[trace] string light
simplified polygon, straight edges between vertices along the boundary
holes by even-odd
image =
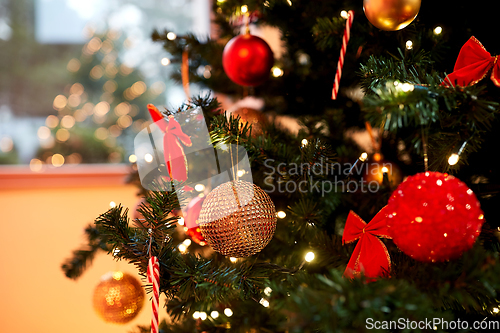
[[[204,191],[205,187],[203,184],[199,184],[195,185],[195,190],[199,192],[200,192]]]
[[[147,153],[146,155],[145,153],[144,159],[147,163],[151,163],[153,160],[153,156],[151,154]]]
[[[236,263],[238,259],[234,257],[230,257],[230,261],[233,263]]]
[[[200,317],[200,312],[196,311],[195,311],[192,316],[193,316],[194,319],[199,319]]]
[[[241,177],[246,173],[245,170],[238,170],[237,172],[237,176],[240,177]]]
[[[137,156],[135,154],[131,154],[129,157],[129,161],[130,163],[134,163],[137,162]]]
[[[306,146],[308,144],[308,140],[307,139],[303,139],[301,142],[302,147]]]
[[[233,315],[233,311],[229,308],[225,308],[224,310],[224,314],[228,317],[231,317]]]
[[[211,317],[215,319],[217,319],[219,316],[219,312],[215,311],[212,311],[210,314]]]
[[[179,251],[183,254],[185,254],[187,252],[187,248],[186,245],[185,245],[181,243],[178,247]]]
[[[448,161],[449,165],[452,166],[457,164],[459,160],[460,156],[464,150],[468,142],[469,141],[465,141],[460,147],[460,148],[449,156]]]
[[[496,314],[500,312],[500,309],[497,307],[495,307],[491,310],[493,311],[491,312]]]
[[[264,294],[267,296],[270,296],[272,292],[272,289],[270,287],[266,287],[264,290]]]
[[[263,298],[258,302],[263,306],[266,307],[269,307],[269,301]]]
[[[41,160],[37,159],[32,159],[30,162],[30,170],[34,172],[40,172],[42,170],[43,166],[43,164]]]
[[[199,318],[203,321],[207,319],[207,314],[204,312],[200,312],[199,314]]]
[[[448,164],[452,166],[457,164],[459,159],[459,155],[455,153],[453,153],[453,155],[452,153],[448,159]]]
[[[168,40],[175,40],[177,36],[174,32],[170,32],[166,34],[168,35],[166,36]]]
[[[283,211],[278,211],[277,213],[277,217],[281,219],[285,218],[286,217],[286,213]]]
[[[183,217],[180,217],[178,220],[178,224],[182,226],[185,224],[185,221]]]
[[[287,0],[288,5],[291,6],[292,6],[292,1],[291,0]]]
[[[414,90],[414,86],[411,84],[407,83],[403,83],[401,86],[401,90],[404,92],[414,91],[412,90]]]
[[[406,43],[406,49],[410,50],[413,49],[413,42],[410,40],[409,39]]]
[[[109,204],[110,207],[112,208],[116,207],[116,203],[113,201],[112,200]]]
[[[388,168],[384,166],[384,168],[383,166],[381,170],[382,172],[383,173],[388,173],[389,171],[389,169]]]
[[[441,26],[437,26],[434,30],[434,34],[437,35],[441,34],[443,29],[442,28]]]
[[[64,157],[60,154],[54,154],[51,159],[51,162],[54,167],[61,167],[63,165],[65,161]]]
[[[284,73],[284,72],[281,68],[277,67],[273,67],[272,70],[272,75],[275,77],[281,77]]]
[[[348,19],[349,16],[347,11],[346,10],[342,10],[340,14],[341,17],[345,19]]]
[[[192,241],[190,239],[186,238],[183,242],[183,244],[187,247],[189,247],[191,245]]]
[[[315,256],[316,255],[312,252],[308,252],[305,256],[305,261],[308,262],[312,262],[314,260]]]
[[[243,13],[247,13],[248,11],[248,7],[247,5],[243,5],[242,7],[241,5],[241,12]]]
[[[359,160],[363,161],[362,162],[366,161],[366,160],[368,156],[369,155],[365,152],[364,152],[360,155]]]

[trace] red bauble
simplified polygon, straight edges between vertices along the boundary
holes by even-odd
[[[193,241],[202,246],[206,245],[206,241],[202,235],[200,228],[197,222],[202,206],[205,197],[194,197],[189,203],[186,208],[186,215],[184,219],[185,226],[186,230],[186,233]]]
[[[264,82],[269,76],[270,71],[273,65],[274,61],[273,53],[268,44],[262,38],[248,34],[244,34],[232,38],[226,45],[223,52],[222,61],[225,72],[232,81],[243,86],[256,86]]]
[[[391,237],[396,245],[405,253],[414,259],[426,262],[443,261],[459,257],[463,252],[470,249],[480,233],[484,218],[479,202],[471,189],[455,177],[437,172],[425,172],[408,177],[393,193],[388,204],[388,216],[387,223]]]

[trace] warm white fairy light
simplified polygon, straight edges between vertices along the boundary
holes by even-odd
[[[368,156],[369,155],[365,152],[364,152],[360,155],[359,160],[363,161],[362,162],[366,161],[366,160]]]
[[[312,262],[314,260],[315,256],[316,255],[312,252],[308,252],[305,256],[305,261],[310,262]]]
[[[406,49],[410,50],[413,49],[413,42],[410,40],[409,39],[406,43]]]
[[[147,163],[151,163],[153,160],[153,156],[151,154],[147,153],[146,155],[145,153],[144,159]]]
[[[129,161],[130,163],[134,163],[137,162],[137,156],[135,154],[131,154],[129,157]]]
[[[195,311],[192,316],[193,316],[194,319],[199,319],[200,317],[200,312],[196,311]]]
[[[199,318],[204,321],[205,320],[207,319],[207,314],[204,312],[200,312],[199,314]]]
[[[185,245],[181,243],[178,247],[179,251],[183,254],[185,254],[187,252],[187,248],[186,245]]]
[[[500,309],[497,307],[495,307],[491,310],[493,311],[491,312],[496,314],[500,312]]]
[[[277,217],[281,219],[285,218],[286,217],[286,213],[283,211],[278,211],[277,213]]]
[[[302,146],[303,147],[307,145],[308,144],[308,140],[307,139],[303,139],[301,142]]]
[[[346,10],[342,10],[340,14],[341,17],[345,19],[348,19],[349,16],[347,11]]]
[[[205,187],[203,184],[196,184],[195,186],[195,190],[199,192],[200,192],[204,191]]]
[[[169,58],[165,57],[161,59],[161,65],[166,66],[168,66],[171,62]]]
[[[404,92],[409,92],[414,90],[414,86],[411,84],[407,83],[403,83],[401,86],[401,90]]]
[[[116,207],[116,203],[113,201],[112,200],[109,204],[110,207],[112,208]]]
[[[233,263],[236,263],[238,259],[234,257],[230,257],[230,261]]]
[[[237,176],[240,177],[241,177],[247,172],[244,170],[238,170],[237,172]]]
[[[177,36],[174,32],[168,32],[166,38],[167,36],[167,39],[171,40],[175,40]]]
[[[247,13],[248,11],[248,7],[247,5],[243,5],[242,7],[241,5],[241,12],[243,13]]]
[[[270,296],[272,292],[272,289],[270,287],[266,287],[264,290],[264,294],[267,296]]]
[[[389,169],[388,168],[384,166],[383,168],[382,166],[382,173],[388,173],[389,171]]]
[[[233,315],[233,311],[229,308],[225,308],[224,310],[224,314],[228,317],[231,317]]]
[[[275,77],[281,77],[284,73],[284,72],[281,68],[277,67],[273,67],[272,70],[272,75]]]
[[[443,29],[442,28],[441,26],[437,26],[434,30],[434,34],[437,35],[441,34]]]
[[[191,245],[192,241],[190,239],[186,238],[183,242],[183,244],[187,247],[189,247]]]
[[[178,224],[182,226],[185,224],[185,221],[183,217],[180,217],[178,220]]]
[[[452,153],[448,159],[448,164],[452,166],[457,164],[459,160],[459,155],[455,153],[453,153],[453,155]]]
[[[211,317],[215,319],[217,319],[219,316],[219,312],[217,311],[212,311],[210,314]]]
[[[269,307],[269,301],[263,298],[258,302],[263,306],[266,307]]]

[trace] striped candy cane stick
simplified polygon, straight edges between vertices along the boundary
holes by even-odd
[[[354,14],[353,10],[349,10],[346,22],[346,27],[344,32],[342,46],[339,59],[335,78],[334,85],[332,92],[332,99],[335,100],[338,94],[339,87],[339,83],[341,78],[344,61],[344,57],[346,52],[347,45],[350,37],[350,29],[352,25]]]
[[[147,274],[148,282],[153,284],[153,290],[152,309],[153,315],[152,313],[151,328],[151,333],[158,333],[159,331],[158,313],[159,303],[159,264],[158,259],[155,255],[149,259]]]

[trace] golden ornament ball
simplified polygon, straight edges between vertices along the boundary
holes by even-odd
[[[381,185],[383,182],[384,173],[387,173],[388,179],[392,188],[400,184],[403,178],[401,169],[394,163],[383,159],[378,161],[369,162],[366,170],[366,174],[365,181],[369,183],[374,181]]]
[[[363,0],[363,9],[368,20],[376,27],[382,30],[393,31],[401,30],[410,24],[416,17],[419,11],[421,4],[421,0]]]
[[[263,131],[262,129],[265,124],[267,124],[267,118],[263,114],[263,113],[257,110],[250,108],[240,108],[230,113],[235,119],[238,115],[240,118],[240,124],[244,125],[247,124],[252,126],[252,137],[262,135]]]
[[[135,318],[142,308],[144,301],[144,291],[139,281],[130,274],[119,271],[107,273],[101,277],[101,281],[97,286],[94,292],[93,299],[93,305],[95,310],[104,321],[112,323],[123,324],[128,322]]]
[[[198,220],[203,237],[214,250],[226,256],[239,258],[253,255],[259,252],[269,243],[273,236],[276,228],[277,220],[275,206],[268,194],[255,184],[245,181],[239,180],[227,182],[219,186],[209,193],[204,202]]]

